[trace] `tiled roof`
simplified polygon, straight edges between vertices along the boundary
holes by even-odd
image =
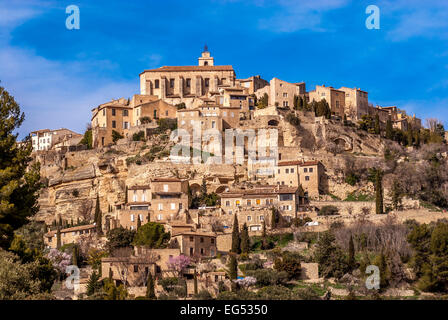
[[[232,71],[234,70],[232,66],[230,65],[223,65],[219,66],[163,66],[159,68],[154,69],[144,70],[141,74],[145,73],[146,72],[178,72],[199,71]]]
[[[138,185],[134,186],[128,187],[128,190],[137,190],[150,189],[150,185]]]
[[[181,182],[184,181],[178,178],[152,178],[151,181],[154,182]]]
[[[297,187],[293,187],[278,185],[267,185],[251,189],[231,190],[227,192],[220,193],[221,198],[225,198],[240,197],[247,198],[251,196],[268,196],[272,195],[290,193],[294,193],[297,191]]]

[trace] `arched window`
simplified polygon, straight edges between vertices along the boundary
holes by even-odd
[[[204,66],[207,66],[208,65],[208,61],[205,61],[204,64]]]

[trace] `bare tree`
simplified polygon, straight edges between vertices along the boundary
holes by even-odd
[[[438,125],[442,125],[443,124],[439,119],[435,118],[427,118],[426,120],[425,118],[425,123],[426,127],[430,129],[431,132],[434,132]]]
[[[112,253],[112,257],[117,259],[113,262],[113,264],[117,268],[120,278],[121,281],[126,289],[128,282],[129,268],[130,264],[130,260],[132,253],[132,248],[125,247],[123,248],[119,248],[113,251]]]

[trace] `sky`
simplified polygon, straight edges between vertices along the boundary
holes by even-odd
[[[431,117],[440,118],[448,128],[448,0],[397,0],[393,1],[335,0],[205,0],[197,1],[113,0],[0,0],[0,85],[12,94],[25,113],[25,121],[18,131],[20,138],[32,131],[45,128],[54,129],[65,127],[82,133],[91,117],[91,109],[106,101],[139,93],[139,73],[146,69],[167,65],[195,65],[206,43],[217,65],[233,65],[238,79],[259,75],[268,81],[274,77],[291,82],[306,81],[307,90],[313,90],[316,85],[358,87],[368,92],[370,103],[384,106],[395,105],[423,119]],[[80,11],[80,30],[66,28],[66,7],[70,5],[77,5]],[[376,5],[380,10],[380,29],[367,29],[365,22],[369,15],[365,12],[368,5]]]

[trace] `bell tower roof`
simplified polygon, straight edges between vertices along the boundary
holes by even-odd
[[[201,55],[202,56],[198,58],[198,65],[201,66],[213,66],[214,64],[214,58],[210,56],[210,52],[208,50],[208,46],[206,45],[204,45],[204,50]]]

